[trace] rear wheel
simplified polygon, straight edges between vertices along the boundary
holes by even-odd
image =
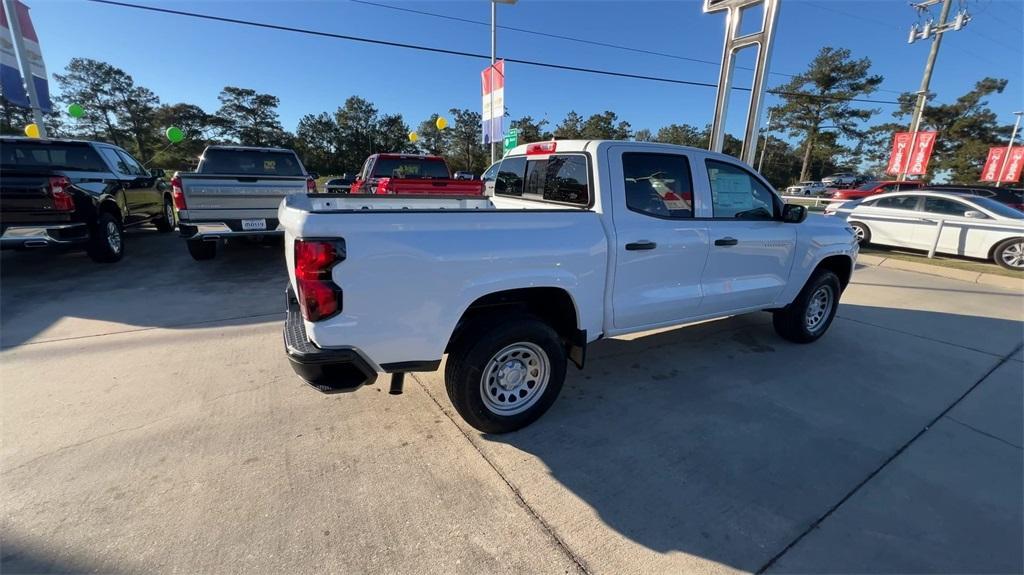
[[[476,325],[469,326],[451,350],[445,372],[446,390],[455,409],[470,426],[487,433],[505,433],[525,427],[545,413],[557,398],[563,385],[567,366],[564,347],[557,333],[547,324],[534,316],[487,316],[476,320]]]
[[[869,228],[864,224],[860,222],[850,222],[849,224],[851,228],[853,228],[857,242],[861,245],[866,245],[870,242],[871,234]]]
[[[831,324],[837,311],[841,288],[838,277],[829,270],[819,269],[811,277],[795,300],[789,305],[773,313],[773,325],[777,333],[785,339],[798,343],[810,343],[821,337]]]
[[[163,203],[163,210],[161,215],[154,223],[158,231],[166,233],[174,230],[176,221],[173,203],[169,197],[165,197]]]
[[[993,260],[1002,267],[1007,269],[1020,271],[1024,269],[1024,238],[1012,238],[999,243],[993,251]]]
[[[191,239],[186,241],[189,253],[195,260],[200,261],[213,259],[216,255],[217,247],[217,242],[213,241],[204,241],[200,239]]]
[[[87,252],[91,259],[100,263],[111,263],[119,261],[123,257],[124,249],[123,227],[118,219],[112,213],[104,211],[99,214],[95,225],[91,232]]]

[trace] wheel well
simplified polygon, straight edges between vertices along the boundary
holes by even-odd
[[[122,220],[122,218],[120,210],[114,201],[110,200],[106,200],[101,202],[97,210],[97,213],[101,213],[106,212],[111,213],[120,223]]]
[[[852,261],[849,256],[841,255],[834,255],[826,258],[819,263],[816,269],[826,269],[832,272],[839,278],[842,289],[846,288],[851,278],[852,266]]]
[[[991,247],[988,251],[988,255],[987,259],[994,259],[995,255],[995,250],[1001,245],[1011,240],[1015,240],[1018,241],[1024,239],[1024,238],[1020,237],[1012,237],[1010,238],[1006,238],[995,243]]]
[[[574,362],[581,366],[586,342],[586,332],[579,329],[577,310],[571,296],[564,289],[549,287],[536,287],[507,290],[493,293],[480,297],[469,306],[459,320],[445,350],[446,354],[473,319],[493,312],[512,311],[524,312],[534,315],[548,323],[564,340]]]

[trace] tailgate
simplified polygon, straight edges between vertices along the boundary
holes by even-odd
[[[183,191],[188,210],[256,210],[265,209],[276,210],[283,198],[290,194],[306,192],[306,178],[292,176],[266,177],[187,174],[183,174],[181,178]]]
[[[30,174],[24,174],[5,172],[0,183],[0,212],[5,223],[11,223],[27,216],[45,214],[52,214],[54,206],[49,183],[50,174],[46,173]]]

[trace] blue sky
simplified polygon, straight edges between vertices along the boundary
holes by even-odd
[[[333,110],[352,94],[369,99],[384,113],[401,113],[410,125],[453,107],[480,108],[479,73],[486,61],[199,20],[73,0],[23,0],[30,6],[49,71],[59,73],[73,56],[104,60],[130,73],[138,83],[154,90],[164,103],[189,102],[215,112],[218,92],[225,85],[247,87],[279,96],[282,124],[292,131],[301,115]],[[770,64],[773,72],[798,73],[822,46],[848,47],[856,57],[869,57],[886,82],[873,98],[893,100],[899,91],[917,90],[930,42],[906,43],[908,29],[918,16],[905,0],[782,0],[776,47]],[[704,15],[698,0],[624,1],[568,1],[522,0],[514,6],[498,5],[499,24],[717,62],[721,55],[724,15]],[[715,89],[611,77],[509,64],[506,69],[506,105],[513,118],[527,114],[557,123],[571,108],[584,115],[611,109],[637,129],[684,122],[702,126],[712,120]],[[168,1],[159,3],[137,0],[148,5],[484,54],[489,52],[489,27],[386,9],[345,0],[316,2]],[[1011,123],[1014,111],[1024,108],[1024,0],[963,0],[974,19],[964,30],[946,34],[931,87],[939,101],[950,101],[987,75],[1009,79],[1009,89],[989,100],[1004,122]],[[502,30],[498,33],[499,56],[715,83],[718,66]],[[376,2],[486,22],[490,16],[487,0]],[[745,97],[734,94],[729,125],[739,131]],[[882,105],[876,121],[888,121],[893,106]],[[736,83],[749,85],[749,73],[738,72]],[[768,86],[784,83],[787,77],[772,74]]]

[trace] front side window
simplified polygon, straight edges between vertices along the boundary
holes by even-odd
[[[624,153],[622,157],[626,204],[631,211],[662,218],[692,218],[694,214],[692,180],[688,158],[683,155],[651,153]]]
[[[909,195],[907,196],[897,196],[880,198],[875,202],[875,207],[884,208],[906,210],[915,210],[918,202],[918,196]]]
[[[114,169],[117,173],[124,175],[132,175],[127,164],[121,156],[113,149],[103,147],[105,148],[100,148],[101,153]]]
[[[924,210],[929,213],[953,216],[963,217],[966,212],[972,210],[969,206],[958,201],[941,198],[925,197]]]
[[[535,159],[524,156],[508,157],[501,162],[495,181],[495,195],[515,196],[530,199],[587,206],[590,202],[589,183],[589,170],[586,156],[579,154],[555,154],[543,158]]]
[[[148,175],[147,171],[131,156],[125,152],[121,151],[118,151],[118,155],[123,159],[131,175],[142,176]]]
[[[705,160],[712,193],[713,214],[715,218],[729,218],[755,220],[770,220],[775,218],[777,208],[774,194],[762,183],[741,167],[731,164],[714,160]]]

